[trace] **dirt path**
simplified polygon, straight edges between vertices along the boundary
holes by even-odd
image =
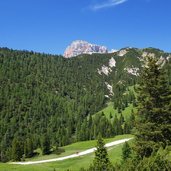
[[[44,160],[36,161],[19,162],[12,162],[9,164],[15,164],[24,165],[37,164],[51,162],[60,161],[68,159],[77,157],[92,153],[97,149],[95,147],[78,153],[77,154],[73,154],[68,156],[57,158]],[[126,138],[128,139],[124,139],[118,140],[105,144],[105,147],[111,147],[116,145],[121,144],[132,139],[133,138]]]

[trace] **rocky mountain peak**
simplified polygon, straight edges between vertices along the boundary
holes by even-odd
[[[108,51],[106,47],[104,46],[103,46],[92,44],[86,41],[80,40],[75,40],[77,41],[73,41],[70,46],[67,47],[64,53],[64,57],[67,58],[73,57],[81,54],[85,54],[100,53],[108,53]]]

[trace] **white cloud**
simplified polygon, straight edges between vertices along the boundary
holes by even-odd
[[[95,11],[105,8],[113,7],[126,2],[128,0],[107,0],[109,1],[99,4],[95,4],[95,5],[90,8]]]

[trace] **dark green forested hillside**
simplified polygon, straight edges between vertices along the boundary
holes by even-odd
[[[134,86],[137,82],[139,78],[137,73],[133,74],[130,72],[140,72],[142,66],[141,62],[143,51],[150,53],[155,53],[158,58],[162,55],[165,59],[170,55],[161,51],[151,48],[142,50],[134,49],[129,49],[125,56],[120,56],[116,53],[112,54],[103,54],[83,55],[70,59],[66,59],[61,56],[57,56],[32,52],[11,50],[6,48],[1,48],[0,51],[0,161],[7,161],[11,159],[20,160],[22,156],[31,157],[34,149],[41,147],[45,154],[50,152],[50,147],[55,146],[62,146],[80,140],[95,139],[100,132],[104,137],[109,137],[119,133],[114,132],[115,124],[102,115],[92,118],[91,116],[106,106],[107,101],[114,101],[114,108],[120,112],[131,103],[135,104],[135,96],[132,91],[126,92],[129,86]],[[108,67],[109,73],[105,75],[101,70],[102,66]],[[117,64],[109,68],[109,62],[112,57]],[[169,60],[166,60],[165,65],[168,70],[168,74],[170,74]],[[112,86],[113,90],[110,90],[109,86]],[[101,122],[100,126],[94,126]],[[18,150],[18,156],[15,155]]]

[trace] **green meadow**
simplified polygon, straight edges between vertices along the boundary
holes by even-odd
[[[95,114],[95,115],[100,114],[103,112],[106,117],[109,118],[110,118],[110,114],[112,114],[113,119],[116,114],[119,118],[120,114],[117,110],[113,108],[113,103],[111,102],[107,104],[109,105],[108,106]],[[128,104],[130,105],[122,111],[122,115],[123,115],[125,119],[129,119],[129,118],[133,109],[134,112],[136,112],[136,110],[133,106],[132,104]]]
[[[41,164],[25,165],[15,165],[8,163],[0,163],[0,171],[56,171],[65,171],[68,169],[75,171],[77,171],[82,167],[87,168],[92,162],[94,157],[94,153],[92,153],[87,155],[78,157],[77,158],[69,159],[63,161],[59,161],[46,163]],[[48,159],[56,158],[69,155],[74,154],[77,152],[80,152],[90,148],[95,147],[96,143],[96,140],[92,140],[94,141],[89,141],[79,142],[69,145],[63,147],[64,150],[65,148],[65,152],[60,155],[56,155],[54,154],[42,156],[42,155],[26,160],[32,161]],[[121,158],[122,150],[123,143],[119,145],[114,146],[108,148],[108,152],[110,159],[112,163],[120,162]],[[105,143],[111,142],[117,140],[133,137],[132,135],[120,135],[113,138],[105,139]]]

